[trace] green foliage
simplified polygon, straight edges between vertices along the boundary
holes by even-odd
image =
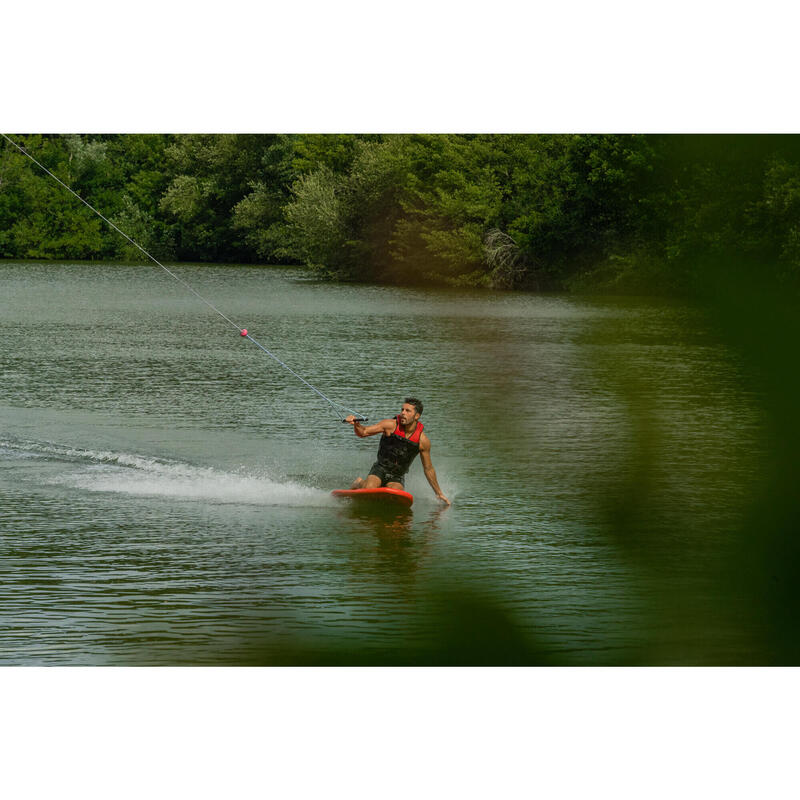
[[[385,136],[380,140],[356,141],[348,168],[337,173],[328,163],[302,175],[292,187],[293,199],[286,209],[297,257],[310,265],[319,266],[339,277],[410,283],[425,281],[457,283],[481,268],[485,227],[497,217],[500,201],[500,190],[486,163],[487,148],[469,147],[466,137],[418,136]]]
[[[309,265],[319,267],[345,279],[382,279],[389,262],[389,241],[395,220],[400,210],[398,192],[400,188],[401,168],[397,140],[390,138],[385,141],[357,142],[353,161],[347,173],[336,173],[326,165],[300,176],[292,187],[293,199],[285,209],[294,253]]]
[[[61,257],[80,258],[91,258],[105,255],[107,251],[101,232],[101,221],[89,211],[85,214],[75,214],[76,199],[49,180],[42,180],[41,176],[32,172],[19,154],[10,154],[6,146],[0,174],[3,201],[0,211],[0,244],[3,256],[42,259]],[[61,141],[51,137],[26,137],[24,143],[39,154],[39,160],[54,173],[68,176],[72,173],[76,187],[91,186],[91,178],[101,171],[97,164],[103,160],[102,148],[86,153],[71,140]]]
[[[284,219],[284,209],[290,198],[290,186],[295,176],[293,164],[296,143],[295,137],[277,136],[267,144],[261,158],[260,177],[249,184],[250,190],[232,209],[232,224],[235,230],[242,232],[246,244],[259,257],[268,261],[291,258]]]
[[[305,264],[338,279],[548,290],[662,293],[699,292],[709,282],[707,263],[761,263],[759,270],[781,285],[796,284],[800,276],[800,136],[545,135],[277,135],[228,134],[71,136],[16,136],[41,161],[154,256],[174,259]],[[142,259],[142,254],[8,146],[0,148],[0,258]]]
[[[380,141],[382,137],[378,136],[361,136],[345,134],[308,134],[295,136],[292,167],[298,175],[306,173],[325,166],[334,172],[339,173],[347,171],[355,159],[359,141]]]
[[[158,194],[164,187],[163,171],[158,169],[163,160],[165,136],[95,137],[70,135],[13,137],[58,177],[143,245],[158,250],[165,233],[163,226],[153,216]],[[51,258],[90,259],[143,258],[140,253],[65,190],[35,168],[7,143],[0,154],[0,256],[8,258]],[[126,229],[132,218],[140,221],[136,227]]]
[[[337,193],[340,181],[328,166],[323,166],[317,170],[300,177],[293,186],[294,200],[286,207],[286,217],[296,233],[294,247],[298,255],[311,266],[321,266],[326,261],[335,269],[346,239],[344,227],[342,204]]]
[[[479,272],[483,264],[483,239],[486,232],[497,223],[502,197],[500,185],[490,165],[492,150],[490,144],[479,137],[443,136],[413,136],[405,142],[406,183],[401,202],[402,214],[392,238],[393,271],[398,274],[407,273],[415,279],[455,284],[462,284],[466,276]]]
[[[251,191],[253,183],[259,180],[263,169],[264,152],[277,138],[246,134],[193,134],[177,136],[166,152],[168,165],[173,177],[160,202],[160,209],[172,219],[176,248],[176,256],[180,259],[212,261],[247,261],[251,255],[246,234],[232,224],[234,209]]]

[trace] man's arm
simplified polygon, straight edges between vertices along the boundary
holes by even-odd
[[[355,434],[360,438],[386,432],[393,430],[394,426],[395,420],[385,419],[379,422],[369,426],[364,426],[356,420],[355,415],[349,415],[344,421],[349,424],[353,425]]]
[[[431,448],[430,441],[424,432],[420,438],[420,459],[422,463],[425,475],[437,498],[449,506],[451,503],[444,495],[438,483],[435,470],[432,463],[430,452]]]

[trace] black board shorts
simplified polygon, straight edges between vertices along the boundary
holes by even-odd
[[[382,481],[382,485],[386,485],[387,483],[394,482],[404,485],[404,472],[403,474],[393,471],[391,467],[382,466],[377,460],[370,469],[369,474],[377,476]]]

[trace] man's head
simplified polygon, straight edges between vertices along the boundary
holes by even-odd
[[[401,408],[400,415],[401,424],[407,425],[418,420],[421,415],[423,410],[423,406],[422,402],[415,398],[406,398]]]

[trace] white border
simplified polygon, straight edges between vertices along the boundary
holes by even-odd
[[[58,3],[48,0],[33,7],[16,3],[4,11],[4,36],[0,56],[4,78],[2,118],[4,130],[15,132],[560,132],[798,132],[800,117],[795,99],[796,27],[785,4],[767,0],[757,5],[681,0],[665,5],[623,0],[539,3],[410,0],[400,5],[353,0],[255,4],[238,0],[211,5],[181,0],[147,0],[118,9],[98,0]]]
[[[317,797],[368,798],[487,797],[742,798],[783,796],[795,782],[793,727],[799,711],[795,669],[539,669],[535,668],[477,669],[127,669],[12,669],[0,673],[4,718],[0,743],[4,764],[3,783],[8,797],[126,798]]]

